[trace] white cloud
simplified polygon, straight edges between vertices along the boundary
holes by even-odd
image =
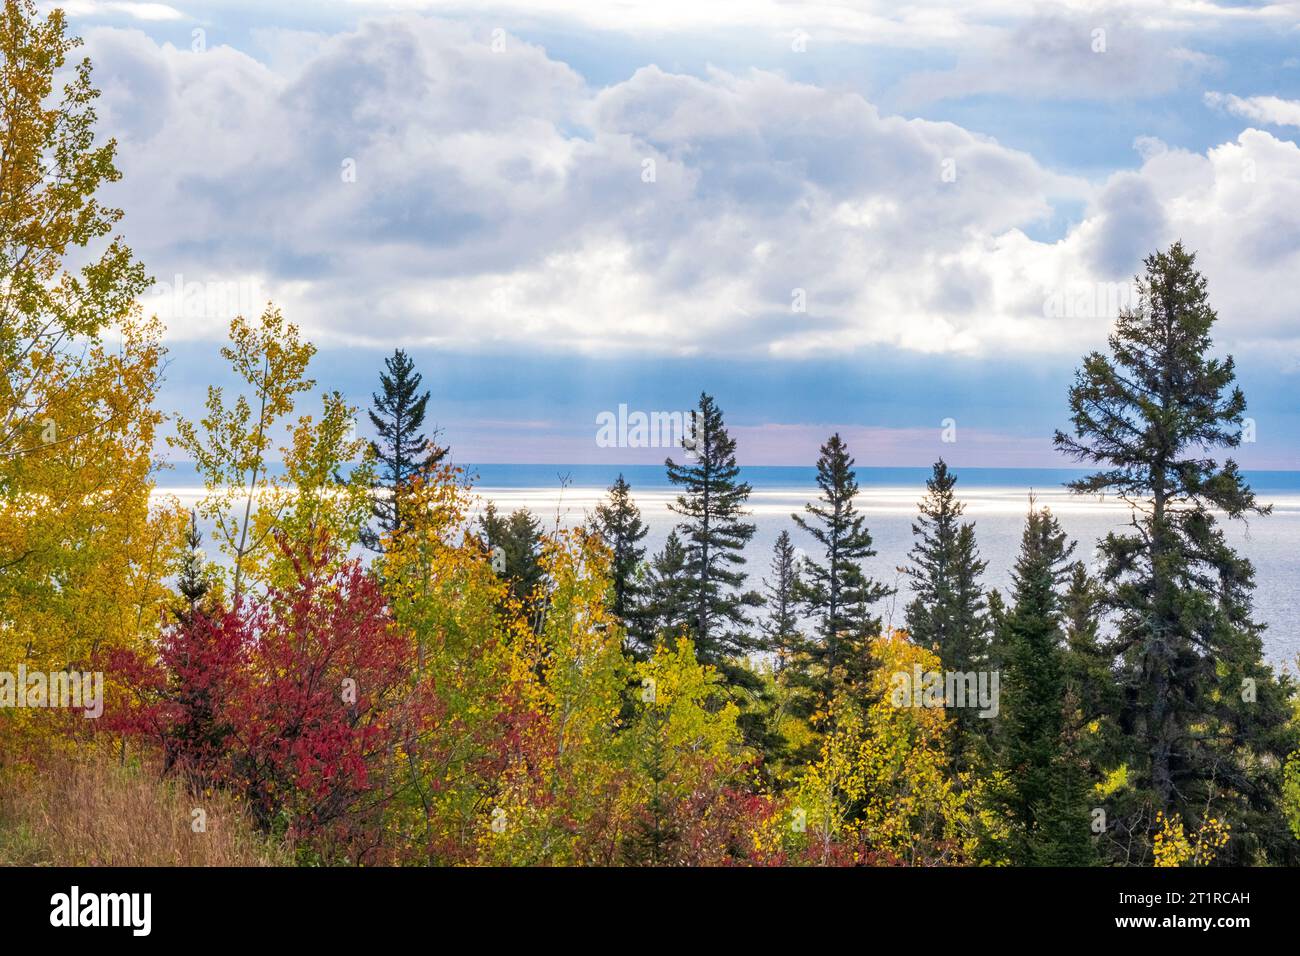
[[[1300,101],[1287,100],[1272,96],[1258,96],[1243,98],[1235,95],[1216,92],[1208,92],[1203,95],[1206,105],[1212,108],[1225,110],[1235,115],[1257,122],[1275,125],[1300,127]]]
[[[1102,23],[1108,15],[1120,14],[1147,29],[1157,31],[1220,30],[1228,24],[1257,24],[1282,28],[1300,21],[1300,12],[1292,2],[1246,5],[1208,0],[1171,3],[1166,0],[1129,0],[1121,5],[1107,0],[1052,0],[1030,4],[1017,0],[826,0],[794,4],[777,0],[716,0],[706,3],[695,0],[608,0],[599,4],[584,0],[387,0],[351,0],[358,9],[375,11],[412,10],[451,16],[468,13],[503,18],[508,22],[557,21],[588,29],[648,35],[757,30],[783,40],[795,30],[804,30],[812,41],[921,46],[959,46],[1003,25],[1038,16],[1080,16]]]
[[[903,101],[910,104],[991,93],[1029,98],[1096,99],[1130,100],[1164,94],[1215,65],[1216,60],[1181,43],[1182,32],[1163,28],[1130,8],[1047,7],[990,31],[984,39],[963,44],[954,67],[917,73],[906,78],[902,85]]]
[[[1253,129],[1203,156],[1140,142],[1142,165],[1095,186],[1045,169],[1031,157],[955,125],[885,115],[859,95],[802,84],[765,71],[684,76],[649,66],[605,89],[591,89],[571,68],[512,36],[494,53],[490,32],[407,16],[301,46],[280,73],[227,47],[194,54],[121,30],[92,30],[87,41],[102,85],[105,126],[120,138],[123,178],[112,199],[127,209],[126,235],[156,275],[203,282],[254,281],[323,344],[422,342],[480,349],[564,349],[596,353],[830,355],[889,345],[927,352],[1066,352],[1098,344],[1112,313],[1047,306],[1125,280],[1145,252],[1180,237],[1198,250],[1230,336],[1295,339],[1294,323],[1281,296],[1262,300],[1260,289],[1285,287],[1300,261],[1300,149]],[[1037,242],[1025,234],[1061,199],[1086,202],[1085,217],[1058,242]],[[176,336],[215,337],[223,331],[217,316],[171,315],[165,296],[157,304]],[[798,289],[806,298],[806,312],[791,310]],[[342,176],[347,160],[355,162],[356,182]]]
[[[1172,3],[1167,0],[946,0],[821,0],[793,3],[782,0],[605,0],[474,0],[351,0],[356,9],[371,11],[414,10],[452,17],[466,17],[520,31],[537,28],[570,34],[582,32],[631,37],[639,44],[690,37],[696,46],[716,45],[720,52],[746,50],[758,62],[787,60],[797,37],[809,60],[836,46],[916,51],[934,54],[917,60],[928,68],[906,80],[893,102],[910,110],[933,100],[991,93],[1076,100],[1156,97],[1221,66],[1219,59],[1200,48],[1233,37],[1264,37],[1300,27],[1300,4],[1293,2],[1250,4],[1196,0]],[[1099,32],[1105,52],[1097,49]]]
[[[181,19],[185,15],[180,11],[166,4],[151,2],[129,2],[129,0],[60,0],[60,2],[41,5],[43,10],[57,8],[63,9],[69,16],[86,18],[119,15],[142,21],[168,21]]]

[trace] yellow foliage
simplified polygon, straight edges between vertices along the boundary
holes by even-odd
[[[1157,831],[1153,838],[1153,867],[1180,867],[1186,865],[1197,867],[1211,865],[1217,857],[1218,853],[1229,841],[1230,824],[1212,816],[1205,820],[1190,838],[1185,832],[1184,825],[1179,814],[1168,817],[1162,812],[1157,812],[1156,821]]]

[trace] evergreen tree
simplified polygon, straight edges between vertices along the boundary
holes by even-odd
[[[376,525],[363,531],[363,544],[371,550],[380,551],[383,536],[394,532],[402,525],[402,491],[414,477],[436,466],[446,457],[447,449],[437,445],[422,433],[430,392],[418,393],[423,376],[415,371],[413,362],[401,348],[384,360],[386,371],[380,374],[382,393],[372,393],[373,408],[368,415],[380,440],[370,444],[378,464],[376,487],[382,491],[373,498],[372,510]]]
[[[965,673],[989,669],[994,665],[985,600],[979,580],[988,563],[979,557],[973,523],[960,521],[965,507],[955,498],[956,477],[941,458],[933,467],[932,476],[927,481],[927,493],[919,505],[920,516],[911,527],[916,540],[911,550],[912,565],[906,569],[915,595],[906,610],[907,627],[916,644],[936,650],[944,671]],[[970,770],[985,750],[985,741],[991,728],[989,720],[979,718],[974,708],[964,707],[949,710],[955,724],[951,741],[953,765],[960,770]]]
[[[637,604],[641,597],[636,571],[645,556],[645,548],[638,545],[646,536],[648,530],[642,521],[640,512],[631,496],[630,488],[621,473],[610,489],[608,501],[596,507],[594,527],[612,554],[610,574],[613,594],[612,610],[627,626],[633,621]]]
[[[645,576],[647,597],[643,614],[637,615],[643,623],[635,635],[642,651],[650,653],[660,640],[673,641],[677,636],[691,631],[694,611],[693,592],[689,579],[689,552],[674,529],[669,534],[663,549],[652,560]]]
[[[817,709],[816,683],[810,668],[809,640],[800,627],[799,610],[801,599],[801,561],[787,531],[782,530],[774,544],[770,577],[764,580],[767,615],[762,624],[765,645],[774,655],[772,671],[758,695],[765,711],[762,727],[741,723],[749,739],[760,740],[764,757],[762,772],[773,785],[781,774],[805,765],[815,757],[816,738],[807,730]],[[791,745],[792,736],[803,742],[800,746]]]
[[[796,550],[787,531],[783,530],[779,534],[774,546],[771,567],[771,577],[764,582],[768,614],[762,625],[767,646],[776,655],[775,670],[779,676],[795,663],[798,657],[804,650],[804,636],[799,628],[798,605],[801,586]]]
[[[1106,763],[1116,763],[1101,756],[1101,750],[1113,737],[1113,715],[1119,712],[1120,701],[1112,668],[1112,661],[1100,638],[1100,618],[1104,593],[1082,562],[1076,561],[1071,567],[1068,583],[1062,598],[1062,610],[1066,649],[1064,674],[1067,700],[1067,721],[1077,730],[1094,723],[1104,725],[1104,729],[1093,734],[1094,740],[1090,750],[1092,761],[1097,768]]]
[[[746,610],[763,603],[758,592],[744,591],[744,549],[756,530],[754,525],[746,521],[744,507],[752,487],[739,479],[734,442],[725,428],[721,411],[709,395],[701,394],[698,410],[691,411],[690,451],[695,463],[678,465],[670,457],[666,462],[668,481],[684,490],[669,507],[684,520],[677,526],[687,550],[687,586],[692,607],[692,632],[700,662],[715,666],[730,684],[747,683],[747,672],[735,660],[763,646],[756,632],[752,631]]]
[[[876,554],[863,516],[857,512],[854,500],[858,492],[853,460],[839,434],[834,434],[821,448],[817,466],[817,484],[821,491],[818,501],[805,504],[805,516],[793,515],[793,521],[822,547],[822,560],[809,559],[802,568],[800,595],[804,605],[817,619],[818,641],[808,643],[808,655],[818,671],[817,688],[823,703],[828,704],[836,688],[843,682],[854,683],[864,678],[868,665],[867,642],[881,630],[879,618],[871,615],[869,606],[891,593],[891,589],[866,577],[860,562]]]
[[[177,579],[177,589],[185,604],[175,612],[179,620],[185,622],[191,619],[200,609],[202,603],[211,590],[211,580],[204,563],[204,553],[202,549],[202,536],[197,527],[197,513],[191,509],[191,522],[185,538],[187,547]]]
[[[1192,831],[1209,815],[1228,820],[1233,829],[1227,853],[1233,862],[1252,862],[1261,849],[1294,856],[1294,844],[1279,827],[1280,766],[1296,742],[1287,722],[1289,683],[1277,680],[1262,658],[1261,626],[1250,616],[1254,568],[1227,544],[1216,514],[1235,520],[1265,514],[1231,457],[1221,464],[1208,456],[1213,448],[1239,445],[1246,402],[1235,382],[1234,360],[1210,357],[1210,330],[1217,318],[1193,256],[1179,243],[1145,258],[1137,306],[1121,311],[1109,340],[1110,356],[1095,352],[1086,356],[1069,395],[1074,435],[1056,432],[1055,445],[1074,459],[1098,465],[1102,469],[1069,485],[1079,494],[1114,493],[1131,506],[1130,532],[1109,534],[1100,545],[1105,608],[1116,615],[1116,632],[1111,644],[1125,701],[1121,720],[1130,733],[1130,783],[1144,794],[1148,822],[1153,810],[1179,814]]]
[[[936,649],[945,670],[960,671],[974,670],[984,665],[988,649],[987,625],[983,615],[984,600],[979,580],[988,563],[979,558],[973,524],[960,522],[965,507],[954,496],[956,477],[941,458],[933,467],[932,477],[927,480],[927,494],[919,504],[920,516],[911,528],[918,539],[911,550],[912,566],[907,569],[915,597],[906,610],[907,627],[914,641],[922,646]]]
[[[511,596],[522,602],[530,601],[545,575],[540,561],[542,542],[541,523],[525,509],[518,509],[506,517],[499,514],[494,504],[489,503],[480,517],[478,529],[480,539],[491,556],[494,569],[499,577],[508,581]]]
[[[635,866],[663,866],[669,863],[673,848],[680,836],[679,829],[673,821],[669,801],[665,792],[669,775],[665,740],[668,717],[667,711],[659,710],[646,716],[644,720],[648,726],[637,762],[638,768],[650,784],[650,793],[642,812],[634,818],[631,830],[620,849],[624,864]]]
[[[1066,652],[1060,589],[1071,568],[1066,564],[1075,548],[1048,509],[1035,507],[1032,499],[1013,576],[1013,605],[1003,619],[1000,643],[1003,655],[1000,749],[1007,775],[1003,801],[1011,816],[1011,861],[1021,865],[1085,865],[1095,860],[1089,826],[1086,773],[1076,755],[1067,748],[1066,708]]]

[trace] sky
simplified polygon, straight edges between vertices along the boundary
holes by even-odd
[[[1067,426],[1066,392],[1082,356],[1104,343],[1146,254],[1180,239],[1196,252],[1218,314],[1216,349],[1235,356],[1257,437],[1236,454],[1249,469],[1300,469],[1300,305],[1300,3],[1154,2],[788,2],[753,0],[439,2],[159,3],[70,1],[63,5],[94,64],[102,133],[117,137],[122,178],[104,197],[125,210],[120,231],[158,282],[141,304],[166,322],[170,359],[161,404],[193,417],[209,381],[222,381],[217,352],[233,313],[257,314],[270,299],[316,343],[315,379],[365,408],[384,356],[403,346],[415,359],[432,394],[428,414],[460,462],[636,463],[663,460],[663,448],[602,447],[596,421],[603,412],[685,410],[707,390],[724,410],[743,464],[811,464],[823,439],[840,430],[861,466],[959,465],[1000,467],[1069,465],[1051,450],[1052,429]]]

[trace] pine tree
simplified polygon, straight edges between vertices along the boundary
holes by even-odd
[[[762,626],[768,648],[775,654],[775,669],[778,676],[794,664],[804,649],[805,638],[799,627],[798,603],[801,584],[796,550],[787,531],[783,530],[779,534],[774,545],[770,577],[764,581],[768,614]]]
[[[1094,723],[1104,726],[1104,730],[1094,735],[1095,739],[1090,749],[1093,761],[1097,766],[1106,761],[1100,755],[1102,749],[1113,737],[1113,715],[1119,712],[1120,701],[1112,669],[1112,659],[1101,642],[1100,631],[1103,592],[1082,562],[1077,561],[1071,566],[1068,584],[1061,600],[1066,652],[1064,673],[1067,701],[1067,719],[1077,730]]]
[[[637,768],[649,783],[650,792],[642,812],[634,819],[621,851],[624,864],[636,866],[663,866],[670,862],[670,854],[680,835],[672,817],[666,790],[669,776],[665,739],[669,717],[666,710],[652,709],[642,720],[645,727],[637,727],[643,740],[639,749]]]
[[[822,492],[817,502],[805,504],[806,517],[795,514],[792,519],[822,547],[822,560],[809,559],[802,569],[800,595],[803,603],[817,620],[818,641],[809,643],[809,657],[818,670],[817,687],[823,704],[828,705],[838,685],[859,682],[866,674],[868,663],[867,641],[879,634],[880,620],[870,613],[870,605],[892,593],[890,588],[866,577],[860,562],[874,555],[871,536],[854,501],[859,489],[853,467],[855,463],[839,434],[834,434],[821,448],[817,466],[817,483]]]
[[[801,768],[816,757],[816,737],[809,732],[818,705],[817,682],[810,666],[810,642],[800,625],[800,607],[802,588],[801,569],[803,565],[788,531],[782,530],[774,544],[770,576],[764,582],[767,613],[762,625],[765,643],[774,656],[771,678],[759,696],[766,712],[761,734],[753,727],[745,727],[750,738],[761,737],[764,758],[762,770],[773,781],[785,771]],[[799,745],[791,744],[791,737],[803,742]],[[790,733],[791,721],[796,731]]]
[[[526,509],[518,509],[505,518],[500,514],[493,503],[488,503],[478,522],[479,537],[492,560],[494,569],[499,577],[508,582],[511,596],[521,602],[530,602],[544,577],[541,561],[542,534],[540,522]]]
[[[1146,812],[1177,813],[1194,830],[1208,813],[1232,824],[1231,861],[1248,863],[1261,849],[1296,854],[1277,822],[1281,763],[1296,743],[1286,721],[1290,682],[1279,682],[1262,659],[1262,626],[1251,618],[1252,565],[1228,546],[1216,514],[1232,520],[1266,514],[1231,458],[1220,464],[1209,456],[1212,449],[1238,446],[1247,402],[1235,382],[1234,360],[1210,358],[1210,331],[1218,316],[1208,302],[1205,278],[1194,268],[1195,256],[1179,243],[1145,258],[1137,306],[1121,311],[1109,340],[1110,356],[1095,352],[1086,356],[1069,395],[1074,435],[1056,432],[1055,446],[1073,458],[1102,468],[1068,486],[1078,494],[1114,493],[1131,506],[1130,532],[1109,534],[1100,545],[1105,608],[1116,615],[1116,634],[1110,643],[1125,701],[1121,721],[1131,730],[1130,783],[1146,796]]]
[[[668,481],[684,490],[669,507],[684,520],[677,526],[687,551],[687,585],[692,607],[692,634],[700,661],[713,666],[732,684],[746,681],[747,672],[735,660],[762,647],[762,641],[751,629],[747,609],[761,605],[761,595],[744,589],[744,548],[755,532],[755,525],[744,520],[744,508],[752,487],[739,479],[734,442],[725,428],[722,412],[708,394],[701,394],[698,410],[691,411],[690,451],[695,463],[678,465],[670,457],[666,462]]]
[[[647,599],[638,618],[641,623],[634,635],[643,652],[651,653],[657,644],[666,639],[669,644],[683,633],[690,633],[694,614],[693,591],[689,579],[689,553],[674,529],[669,534],[664,547],[651,561],[645,575]]]
[[[211,590],[211,580],[204,565],[204,553],[202,549],[202,535],[198,529],[196,512],[192,510],[190,526],[185,539],[187,547],[177,579],[177,590],[184,600],[184,605],[176,611],[178,619],[182,622],[188,621],[199,611],[201,604]]]
[[[1006,776],[1004,799],[1012,824],[1011,861],[1021,865],[1086,865],[1096,859],[1090,836],[1086,774],[1077,756],[1066,747],[1067,736],[1066,638],[1062,625],[1061,586],[1072,570],[1067,563],[1075,548],[1048,509],[1035,507],[1032,499],[1013,576],[1013,604],[1003,620],[999,644],[1003,653],[1001,724],[998,740]]]
[[[646,537],[648,530],[642,521],[640,512],[632,498],[630,487],[621,473],[609,491],[609,500],[595,508],[594,528],[612,554],[610,573],[613,596],[612,611],[627,625],[633,621],[637,604],[641,597],[636,571],[645,556],[645,548],[637,545]]]
[[[984,664],[988,648],[987,626],[983,614],[985,604],[979,580],[988,563],[979,558],[973,524],[959,522],[965,508],[954,495],[956,477],[941,458],[933,467],[932,477],[927,480],[927,494],[919,506],[920,516],[911,528],[918,539],[911,550],[913,565],[907,569],[915,596],[906,611],[907,627],[914,641],[924,647],[936,649],[945,670],[964,671],[977,669]]]
[[[414,363],[402,349],[396,349],[391,357],[385,359],[386,372],[380,374],[382,393],[372,393],[373,408],[368,414],[380,440],[370,445],[378,463],[376,487],[380,492],[375,497],[372,507],[375,526],[363,532],[363,544],[371,550],[380,551],[383,536],[394,532],[403,524],[402,507],[403,490],[414,477],[438,465],[446,457],[447,449],[438,446],[422,433],[430,391],[418,393],[423,376],[414,370]]]
[[[973,523],[961,522],[964,506],[955,498],[954,487],[957,479],[941,458],[933,467],[932,476],[927,481],[927,494],[919,505],[920,517],[911,527],[916,540],[911,551],[912,565],[905,570],[912,579],[913,599],[906,611],[908,629],[915,643],[937,651],[943,671],[965,673],[991,669],[993,662],[986,603],[979,580],[987,565],[978,555]],[[991,722],[979,718],[974,708],[964,707],[949,710],[956,725],[951,740],[951,755],[955,768],[969,771],[984,752]]]

